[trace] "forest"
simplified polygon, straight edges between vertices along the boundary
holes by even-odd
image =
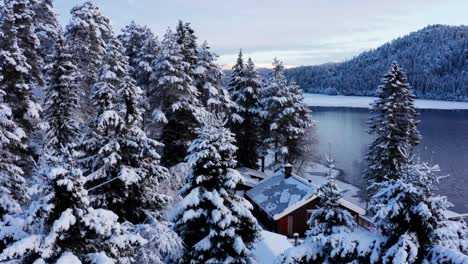
[[[93,2],[84,2],[72,8],[70,21],[64,26],[58,22],[53,0],[4,0],[1,5],[0,22],[0,263],[66,264],[189,263],[262,263],[262,256],[254,256],[256,243],[263,241],[263,227],[255,215],[254,207],[238,190],[246,179],[237,169],[242,166],[255,171],[284,174],[283,168],[296,169],[313,156],[314,129],[313,114],[304,102],[303,90],[297,83],[287,79],[283,62],[274,57],[270,74],[265,78],[259,74],[252,59],[246,57],[241,49],[225,85],[223,73],[208,43],[199,40],[192,24],[179,20],[161,36],[156,36],[149,27],[132,22],[115,33],[110,21]],[[390,63],[377,92],[378,99],[373,105],[369,131],[376,136],[368,151],[366,177],[369,187],[366,192],[373,225],[373,230],[363,230],[347,210],[339,206],[345,190],[339,189],[332,174],[333,162],[329,159],[327,181],[316,188],[320,206],[312,213],[310,230],[305,233],[303,243],[280,253],[277,263],[468,263],[468,226],[464,220],[449,218],[446,213],[451,204],[446,197],[434,194],[440,178],[438,166],[414,160],[412,154],[421,139],[411,86],[404,70],[396,63]]]

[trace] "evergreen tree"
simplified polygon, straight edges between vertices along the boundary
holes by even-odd
[[[434,191],[440,178],[438,174],[439,170],[438,166],[430,166],[422,164],[407,165],[400,177],[395,179],[391,178],[381,182],[376,182],[373,187],[378,190],[371,201],[369,209],[375,215],[374,220],[378,229],[386,238],[381,255],[381,263],[436,263],[430,259],[437,256],[431,254],[436,247],[447,247],[444,251],[454,251],[462,255],[467,253],[466,240],[466,226],[454,225],[450,226],[445,213],[450,204],[445,197],[435,195]],[[448,261],[439,263],[461,263]],[[403,151],[404,155],[408,158],[408,152]],[[464,261],[468,260],[468,256],[464,256]],[[444,230],[445,236],[440,232]]]
[[[86,2],[81,5],[74,7],[71,11],[71,21],[66,27],[65,35],[67,44],[74,59],[80,75],[80,79],[78,85],[81,89],[80,94],[80,103],[82,118],[85,119],[93,113],[93,106],[89,98],[92,98],[92,87],[98,80],[98,76],[106,50],[107,43],[113,34],[108,18],[102,15],[98,7],[90,2]]]
[[[176,35],[168,30],[162,43],[162,49],[153,65],[155,69],[151,78],[152,80],[149,102],[152,116],[152,122],[151,135],[155,137],[159,136],[158,127],[160,127],[160,136],[161,140],[164,145],[163,156],[163,163],[167,165],[174,165],[182,161],[187,152],[187,148],[194,136],[193,131],[198,123],[196,118],[200,111],[200,107],[199,98],[200,94],[194,85],[193,80],[187,73],[187,67],[191,67],[183,59],[180,46],[177,42]]]
[[[108,261],[105,263],[133,263],[136,249],[146,242],[143,238],[130,232],[130,227],[127,223],[121,224],[117,221],[118,217],[113,212],[102,209],[95,209],[90,206],[87,192],[83,186],[85,179],[82,175],[80,170],[74,167],[70,155],[66,154],[55,158],[61,158],[59,166],[44,169],[46,180],[38,200],[34,201],[24,212],[7,216],[4,221],[0,223],[0,241],[6,244],[6,248],[0,253],[0,261],[13,260],[22,263],[104,263],[100,261]]]
[[[261,86],[259,74],[256,72],[254,62],[249,58],[247,64],[244,63],[243,58],[242,51],[240,51],[236,64],[233,66],[231,75],[228,86],[232,99],[235,104],[234,115],[234,119],[236,122],[232,125],[232,129],[236,136],[236,140],[238,148],[237,154],[239,165],[255,169],[258,168],[258,155],[257,150],[260,144],[259,125],[259,90]]]
[[[193,72],[196,66],[198,59],[198,54],[197,38],[193,29],[191,28],[190,23],[185,23],[179,19],[176,29],[175,36],[176,40],[180,47],[181,50],[182,60],[189,65],[185,70],[188,75],[193,78],[194,73]]]
[[[193,142],[189,149],[187,160],[192,169],[191,173],[187,176],[185,186],[181,189],[182,201],[178,204],[175,214],[175,229],[182,239],[186,247],[186,251],[179,263],[253,263],[254,261],[250,251],[259,234],[259,227],[256,220],[251,213],[252,205],[236,194],[235,187],[241,181],[242,177],[238,172],[233,169],[236,165],[235,156],[236,148],[233,144],[234,140],[233,134],[223,126],[225,122],[212,115],[207,115],[202,119],[203,127],[196,129],[197,137]]]
[[[27,147],[22,142],[25,136],[24,132],[15,122],[12,117],[12,111],[4,102],[3,98],[4,98],[5,93],[0,87],[0,220],[6,214],[14,213],[20,211],[20,206],[26,199],[24,172],[19,166],[19,161],[20,157],[17,154],[18,150],[23,150]],[[0,80],[4,77],[0,74]]]
[[[64,147],[71,143],[77,138],[78,132],[78,128],[76,112],[78,108],[78,103],[79,97],[78,93],[77,78],[78,71],[76,67],[73,63],[73,59],[66,49],[64,41],[62,36],[58,36],[58,40],[55,46],[55,53],[52,58],[52,62],[47,66],[48,84],[46,88],[45,104],[44,117],[48,124],[48,128],[45,137],[44,145],[46,150],[52,153],[61,151]]]
[[[167,170],[159,165],[159,156],[156,150],[161,145],[156,141],[148,138],[141,128],[142,112],[141,106],[142,92],[129,75],[127,58],[122,53],[121,43],[115,37],[109,41],[108,48],[98,82],[94,87],[93,102],[97,110],[97,118],[89,133],[80,147],[85,154],[81,159],[87,174],[87,184],[90,188],[93,202],[97,206],[110,209],[117,214],[122,221],[129,221],[133,223],[140,223],[144,221],[147,213],[158,215],[160,211],[167,201],[167,197],[158,193],[157,188],[161,180],[167,178]]]
[[[131,77],[135,80],[137,85],[143,90],[146,99],[150,97],[150,92],[151,76],[154,69],[152,65],[158,54],[160,49],[158,40],[147,26],[141,26],[132,21],[131,23],[123,28],[121,33],[118,37],[122,43],[125,51],[124,53],[128,58],[130,68],[129,69]],[[151,119],[150,107],[147,101],[145,103],[145,107],[146,113],[143,117],[143,126],[146,130],[148,124]]]
[[[0,90],[4,91],[3,98],[3,102],[11,111],[12,122],[22,129],[21,146],[17,144],[12,144],[10,150],[15,157],[20,159],[15,161],[15,165],[19,166],[24,174],[18,174],[19,179],[24,175],[31,175],[34,164],[34,160],[38,151],[35,147],[34,133],[39,122],[41,108],[33,96],[33,90],[40,88],[43,84],[40,66],[41,62],[37,52],[39,42],[35,33],[35,28],[33,22],[34,13],[32,9],[31,1],[25,0],[9,0],[5,2],[2,20],[0,24]],[[18,196],[23,196],[20,192]]]
[[[28,0],[9,0],[5,2],[5,8],[3,18],[1,25],[0,46],[0,66],[2,78],[0,84],[1,88],[5,93],[4,100],[11,109],[13,118],[17,124],[23,128],[27,136],[30,137],[34,129],[36,123],[39,117],[40,107],[34,100],[32,94],[32,90],[43,84],[40,66],[41,60],[37,53],[39,43],[33,23],[34,12],[32,10],[31,2]]]
[[[34,22],[36,26],[36,33],[40,43],[39,53],[42,59],[47,66],[52,60],[52,56],[54,52],[55,43],[56,43],[59,37],[61,29],[57,19],[53,4],[53,0],[36,0],[33,4],[33,8],[35,13]]]
[[[380,182],[391,179],[396,179],[400,178],[407,163],[404,151],[408,151],[411,153],[415,145],[419,144],[420,135],[417,129],[416,111],[414,105],[415,98],[411,91],[406,75],[396,63],[393,63],[390,72],[384,78],[378,90],[378,100],[372,105],[372,112],[376,115],[370,119],[370,133],[376,136],[370,147],[367,157],[368,165],[366,176],[369,183]]]
[[[159,52],[159,44],[157,39],[151,30],[146,26],[141,26],[132,21],[131,23],[123,28],[121,33],[118,37],[121,42],[125,50],[124,54],[129,58],[130,73],[131,77],[135,80],[137,85],[145,92],[145,96],[149,96],[150,77],[153,72],[152,62],[155,60]]]
[[[281,163],[280,158],[282,156],[285,162],[293,163],[296,158],[300,155],[300,143],[308,129],[312,124],[310,116],[310,112],[303,101],[303,93],[300,88],[294,83],[289,83],[284,75],[284,67],[281,61],[274,59],[273,65],[274,71],[263,89],[261,104],[262,109],[260,114],[268,126],[268,137],[265,144],[270,145],[275,154],[275,164]]]
[[[205,41],[198,49],[198,59],[194,71],[195,84],[199,91],[201,104],[210,111],[223,112],[227,112],[232,109],[233,103],[228,92],[223,85],[222,80],[224,74],[222,70],[215,62],[217,55],[210,51],[210,48]]]

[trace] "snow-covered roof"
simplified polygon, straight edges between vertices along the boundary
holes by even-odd
[[[447,210],[445,211],[445,215],[448,219],[453,220],[458,220],[467,218],[468,220],[468,213],[462,214],[457,213],[453,211]]]
[[[254,187],[246,192],[246,195],[273,219],[280,219],[275,217],[296,204],[301,201],[311,198],[318,188],[302,178],[294,174],[286,179],[283,172],[274,175],[260,182]]]
[[[293,246],[288,240],[286,236],[271,232],[263,230],[261,233],[262,239],[255,243],[254,246],[253,253],[256,259],[259,264],[267,264],[274,263],[277,257],[281,254],[286,250],[293,247]]]
[[[290,178],[285,178],[284,171],[260,182],[253,188],[246,192],[246,195],[274,220],[277,220],[317,198],[315,195],[317,189],[326,179],[327,177],[308,175],[306,179],[293,174]],[[359,188],[343,182],[336,180],[338,187],[347,191],[340,200],[341,205],[361,215],[366,215],[365,205],[357,196]]]
[[[241,168],[237,168],[237,172],[238,170],[242,175],[250,177],[254,177],[264,179],[266,178],[266,174],[260,171],[245,167],[239,167]]]
[[[242,167],[237,169],[237,171],[243,176],[244,180],[243,185],[250,187],[254,187],[259,181],[265,178],[266,178],[266,174],[262,172],[252,169],[245,167]]]

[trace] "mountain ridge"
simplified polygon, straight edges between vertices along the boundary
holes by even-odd
[[[328,94],[373,96],[383,75],[387,72],[392,62],[396,61],[407,72],[409,80],[417,97],[423,99],[433,99],[457,101],[468,101],[468,26],[464,25],[458,26],[432,25],[393,40],[377,48],[362,53],[347,61],[332,64],[328,63],[314,66],[302,66],[285,70],[288,79],[296,81],[306,92]]]

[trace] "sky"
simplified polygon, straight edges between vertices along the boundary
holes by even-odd
[[[206,41],[219,56],[218,63],[228,69],[234,62],[241,47],[247,56],[251,56],[258,67],[270,67],[273,57],[277,57],[288,66],[315,65],[331,62],[338,62],[349,59],[362,52],[379,46],[396,38],[418,30],[428,25],[436,24],[457,25],[468,25],[468,0],[285,0],[241,0],[231,1],[209,0],[94,0],[102,10],[103,14],[110,18],[115,31],[119,32],[121,28],[133,20],[137,23],[148,25],[157,36],[162,36],[168,27],[174,27],[179,19],[191,23],[200,41]],[[69,10],[85,0],[56,0],[55,4],[62,26],[69,22],[70,17]]]

